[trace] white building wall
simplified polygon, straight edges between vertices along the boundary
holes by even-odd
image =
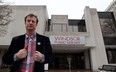
[[[91,20],[92,19],[91,16],[90,10],[87,6],[85,9],[85,21],[87,33],[89,33],[89,36],[86,36],[86,46],[93,47],[95,47],[96,46],[95,41],[94,34],[92,33],[94,33],[92,25],[93,24]]]
[[[101,30],[98,16],[97,11],[96,9],[91,9],[88,7],[86,7],[85,10],[85,16],[86,24],[88,28],[86,28],[90,30],[86,30],[90,33],[90,35],[87,40],[87,41],[89,44],[89,45],[93,46],[91,44],[95,45],[94,46],[94,47],[90,49],[90,54],[91,62],[92,70],[98,70],[98,67],[104,64],[108,64],[106,53],[104,44]],[[92,42],[94,43],[91,43]]]
[[[48,16],[46,6],[25,6],[27,5],[21,6],[23,5],[19,6],[15,5],[17,6],[10,6],[10,7],[13,11],[13,13],[11,15],[12,23],[11,21],[8,27],[8,32],[6,36],[4,37],[0,37],[0,45],[9,45],[11,41],[11,38],[15,36],[20,35],[25,33],[25,26],[24,17],[30,13],[32,13],[36,15],[37,15],[37,16],[39,20],[38,27],[37,25],[37,30],[36,31],[40,34],[44,34],[45,30],[45,25],[48,18]]]
[[[116,8],[116,0],[113,0],[106,9],[105,11],[112,11],[115,6]]]

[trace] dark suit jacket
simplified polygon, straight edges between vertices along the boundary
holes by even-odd
[[[24,43],[25,45],[24,41],[25,43],[25,35],[19,35],[21,36],[17,36],[13,38],[7,52],[6,52],[2,58],[2,62],[8,65],[12,65],[11,68],[10,72],[17,72],[17,71],[19,68],[20,64],[22,60],[14,61],[14,57],[13,59],[15,53],[17,53],[20,49],[24,48]],[[42,63],[35,61],[34,66],[34,72],[44,72],[44,64],[47,63],[52,63],[53,61],[53,57],[52,48],[48,37],[38,34],[36,34],[36,50],[41,52],[41,53],[45,55],[45,62]],[[38,46],[38,41],[40,43]]]

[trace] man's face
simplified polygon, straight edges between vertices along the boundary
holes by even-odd
[[[28,16],[26,19],[25,24],[27,32],[28,31],[35,31],[37,24],[36,19],[37,18]]]

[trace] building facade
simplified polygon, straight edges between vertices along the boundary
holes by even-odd
[[[85,7],[84,12],[82,19],[68,19],[68,15],[52,15],[50,20],[48,17],[46,6],[10,6],[10,7],[13,11],[12,16],[11,14],[12,21],[8,26],[6,30],[7,30],[7,33],[0,37],[0,63],[2,67],[1,58],[2,56],[6,51],[7,50],[13,36],[16,36],[25,33],[24,18],[27,14],[32,13],[33,13],[38,16],[39,20],[39,23],[37,28],[37,32],[43,35],[45,35],[49,37],[52,45],[54,55],[55,55],[54,63],[51,65],[49,65],[49,69],[69,69],[70,66],[70,69],[83,69],[98,70],[98,67],[103,65],[104,64],[115,64],[116,62],[116,43],[114,39],[116,38],[115,35],[115,16],[116,11],[110,12],[99,12],[94,8],[90,8],[87,6]]]

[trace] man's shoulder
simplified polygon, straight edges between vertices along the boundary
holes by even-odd
[[[25,38],[25,34],[21,34],[23,35],[18,35],[13,37],[13,39],[16,39]]]
[[[40,34],[37,33],[37,36],[45,38],[49,38],[47,36]]]

